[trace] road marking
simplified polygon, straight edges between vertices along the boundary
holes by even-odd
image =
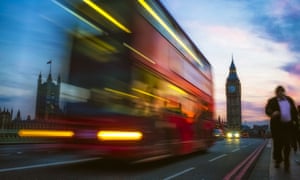
[[[235,152],[240,150],[240,148],[238,148],[233,150],[230,152]]]
[[[170,154],[165,154],[167,155],[163,155],[147,158],[143,159],[132,162],[132,164],[136,164],[141,163],[153,161],[166,158],[173,156]]]
[[[18,167],[8,168],[0,169],[0,172],[4,172],[20,170],[28,169],[32,168],[36,168],[52,166],[63,165],[77,163],[89,161],[101,159],[103,158],[97,157],[95,158],[89,158],[76,160],[72,160],[68,161],[58,162],[43,164],[30,165],[26,166]]]
[[[209,162],[212,162],[223,157],[227,156],[227,154],[223,154],[221,155],[209,160]]]
[[[231,180],[235,176],[234,180],[235,179],[243,179],[246,173],[254,162],[258,157],[265,146],[266,145],[266,141],[265,141],[257,148],[245,159],[241,162],[222,179],[225,180]]]
[[[169,180],[176,177],[181,175],[185,173],[194,169],[196,168],[192,167],[190,168],[189,168],[185,170],[180,172],[168,177],[164,178],[163,180]]]

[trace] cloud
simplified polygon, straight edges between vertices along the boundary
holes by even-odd
[[[6,97],[0,96],[0,101],[3,105],[3,102],[10,102],[12,98],[10,97]],[[1,107],[0,106],[0,108],[1,108]]]
[[[223,119],[225,118],[226,120],[226,101],[224,100],[219,100],[215,102],[215,106],[216,112],[215,116],[216,116],[215,118],[217,119],[219,116],[222,120]]]
[[[300,62],[291,62],[293,63],[286,64],[282,67],[282,71],[283,70],[290,73],[291,74],[298,76],[300,76]]]
[[[298,86],[300,83],[300,64],[295,62],[293,63],[288,64],[282,68],[287,74],[288,72],[289,77],[288,82],[287,82],[284,84],[286,88],[287,92],[287,95],[291,96],[295,101],[296,104],[300,104],[300,86]]]
[[[32,93],[32,91],[30,90],[26,90],[18,88],[4,86],[0,86],[0,97],[14,97],[18,96],[18,97],[31,95]],[[2,102],[1,100],[0,102]]]
[[[254,121],[266,119],[266,116],[264,112],[264,105],[265,105],[263,101],[258,103],[256,102],[257,103],[246,101],[242,101],[242,121],[246,120],[249,121]]]
[[[300,47],[299,43],[300,33],[299,31],[300,27],[300,2],[295,0],[288,0],[290,1],[284,0],[285,1],[280,0],[274,1],[256,1],[256,3],[252,2],[248,4],[249,9],[254,9],[256,10],[251,12],[253,12],[253,22],[259,29],[263,31],[261,35],[265,38],[271,39],[274,41],[287,43],[290,50],[294,52],[300,52]]]

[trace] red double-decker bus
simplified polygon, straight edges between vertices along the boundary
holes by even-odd
[[[62,13],[57,13],[55,21],[58,26],[62,26],[63,32],[67,34],[62,40],[68,39],[69,45],[64,47],[65,57],[59,61],[64,67],[64,77],[61,77],[60,99],[61,113],[56,116],[56,121],[66,122],[65,126],[72,132],[70,138],[64,141],[66,147],[96,152],[103,157],[134,160],[181,155],[206,150],[213,145],[215,138],[213,133],[214,125],[214,106],[212,69],[210,63],[159,1],[149,0],[116,0],[112,1],[96,0],[85,0],[81,1],[67,0],[52,1]]]

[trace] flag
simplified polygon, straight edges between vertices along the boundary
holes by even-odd
[[[51,60],[47,62],[47,64],[51,64],[53,62]]]

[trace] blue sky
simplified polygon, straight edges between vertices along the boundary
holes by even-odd
[[[296,103],[300,105],[300,30],[300,1],[296,0],[253,0],[249,1],[233,0],[212,0],[208,1],[190,0],[162,0],[162,2],[176,20],[187,33],[212,65],[215,84],[216,115],[222,118],[226,118],[226,106],[225,85],[228,74],[232,56],[234,60],[241,83],[242,89],[242,119],[244,122],[251,121],[257,121],[269,119],[264,115],[264,107],[268,98],[274,95],[274,89],[279,84],[285,86],[287,93],[295,99]]]
[[[49,68],[48,61],[52,59],[52,76],[55,81],[60,74],[65,79],[64,72],[68,72],[64,68],[69,67],[64,64],[57,62],[62,59],[67,59],[68,51],[67,37],[59,31],[65,30],[58,24],[53,25],[49,17],[54,18],[62,13],[66,13],[63,10],[59,11],[56,5],[50,1],[41,1],[37,4],[35,0],[18,0],[16,3],[9,0],[2,0],[0,3],[0,32],[1,36],[0,41],[0,105],[1,110],[5,109],[14,110],[13,119],[19,109],[24,120],[28,114],[34,118],[36,92],[38,76],[41,72],[44,82],[49,74]],[[66,20],[65,24],[71,21]],[[46,12],[44,8],[47,8]]]

